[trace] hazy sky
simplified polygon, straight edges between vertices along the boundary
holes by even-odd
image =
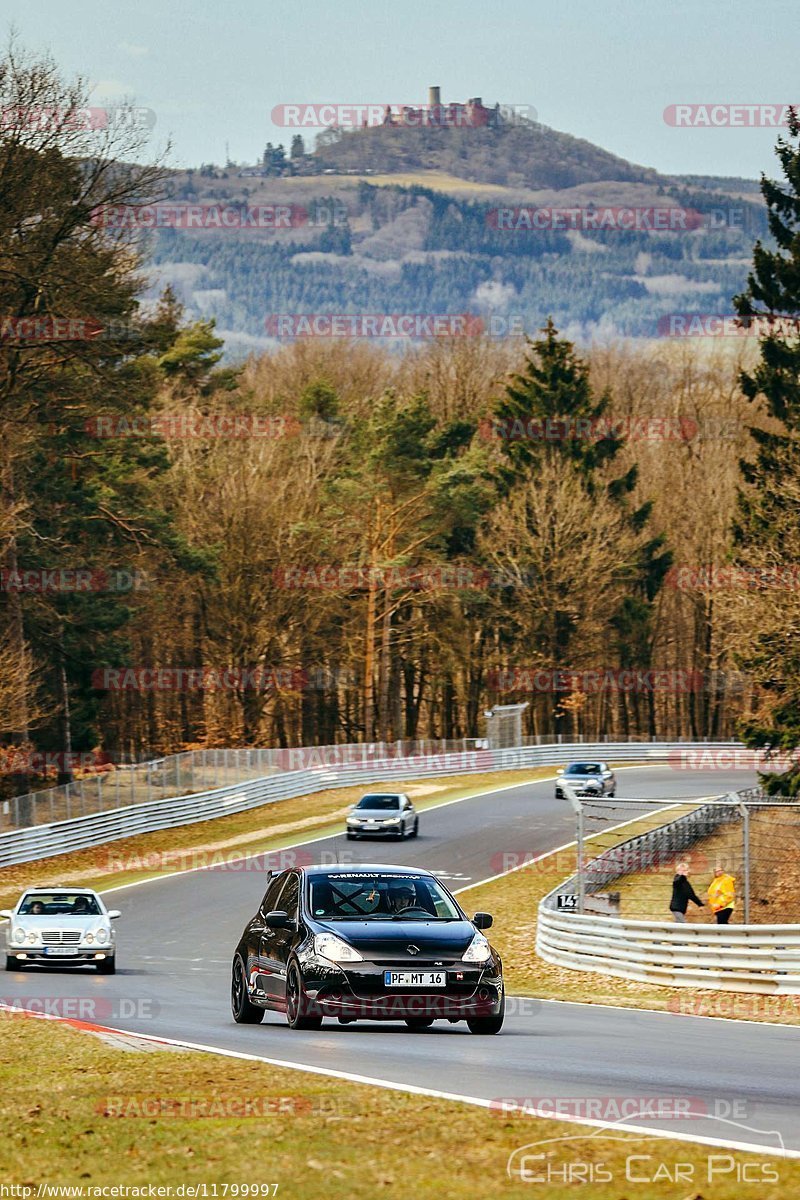
[[[757,176],[762,169],[773,173],[775,130],[764,128],[674,128],[666,123],[663,110],[670,104],[782,104],[800,101],[800,0],[502,0],[498,3],[452,0],[296,0],[282,5],[260,0],[142,0],[121,6],[104,0],[40,0],[11,15],[22,44],[33,50],[49,50],[66,73],[81,73],[96,85],[93,102],[107,105],[124,94],[156,112],[155,145],[172,137],[174,166],[223,161],[227,141],[234,161],[256,161],[268,140],[289,142],[292,133],[270,125],[271,108],[279,103],[424,102],[429,84],[440,84],[444,100],[480,95],[486,102],[534,106],[542,123],[587,139],[636,162],[669,172]]]

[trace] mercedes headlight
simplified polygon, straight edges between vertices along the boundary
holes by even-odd
[[[39,935],[32,931],[27,934],[27,941],[31,944],[35,944],[39,939]]]
[[[363,957],[358,951],[343,940],[331,933],[316,934],[314,938],[314,953],[333,962],[348,962],[363,961]]]
[[[462,957],[462,962],[477,963],[487,962],[491,957],[491,948],[489,942],[482,933],[476,932],[470,944]]]
[[[96,931],[95,936],[96,940],[99,944],[103,944],[107,942],[109,935],[107,930],[103,927],[102,927]]]
[[[25,940],[26,934],[23,928],[17,928],[14,933],[13,938],[14,941],[19,944],[23,943]]]
[[[95,939],[93,932],[86,932],[83,937],[83,941],[87,944],[92,944]]]

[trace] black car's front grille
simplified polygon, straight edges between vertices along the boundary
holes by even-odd
[[[432,969],[454,969],[459,965],[453,960],[444,960],[423,955],[411,956],[404,958],[395,957],[386,959],[373,955],[370,960],[381,968],[399,970],[414,970],[423,967],[427,970]]]
[[[350,970],[346,972],[348,984],[356,996],[363,998],[384,997],[418,992],[422,990],[431,994],[445,994],[449,996],[467,997],[472,995],[480,982],[481,971],[462,971],[450,968],[446,973],[446,986],[429,988],[409,987],[385,987],[383,972],[363,973]],[[404,963],[392,966],[386,963],[386,969],[419,970],[418,966]],[[424,963],[424,970],[436,969],[432,963]],[[457,979],[458,974],[462,975],[463,979]]]

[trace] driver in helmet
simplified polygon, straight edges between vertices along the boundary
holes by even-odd
[[[390,885],[389,892],[389,905],[393,913],[397,913],[417,906],[416,893],[414,887],[410,883],[404,882],[394,884]]]

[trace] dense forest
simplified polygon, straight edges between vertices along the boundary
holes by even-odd
[[[653,187],[626,186],[620,197],[617,184],[552,193],[546,199],[552,228],[532,228],[523,220],[534,207],[503,199],[448,194],[419,185],[376,185],[364,180],[341,185],[338,194],[326,193],[323,180],[281,180],[283,200],[299,197],[309,221],[295,227],[258,234],[241,230],[163,228],[153,235],[149,252],[162,280],[172,283],[192,316],[215,319],[220,329],[257,338],[269,350],[267,318],[276,313],[470,313],[482,318],[489,330],[536,330],[550,316],[573,337],[586,342],[593,335],[659,337],[670,314],[678,312],[731,313],[731,296],[743,287],[753,241],[768,234],[764,208],[752,198],[738,200],[709,189],[670,184]],[[254,192],[251,180],[211,179],[194,174],[169,179],[170,195],[183,202],[205,205],[228,203],[238,209],[261,202],[261,194],[275,198],[276,185],[264,180],[265,193]],[[593,211],[618,213],[621,203],[641,213],[687,213],[687,227],[664,231],[586,227]]]
[[[396,353],[366,341],[301,340],[228,366],[212,320],[190,319],[169,287],[155,306],[143,306],[147,246],[92,219],[100,206],[138,204],[171,183],[161,166],[137,167],[132,135],[111,133],[102,147],[67,123],[0,130],[0,290],[13,326],[4,332],[0,386],[0,734],[7,790],[30,787],[38,773],[28,751],[138,758],[196,745],[280,745],[481,735],[483,711],[492,704],[525,701],[528,734],[719,737],[747,728],[764,745],[776,704],[781,613],[794,599],[785,545],[759,535],[760,503],[781,454],[783,477],[797,480],[785,379],[793,359],[765,373],[754,338],[622,343],[578,351],[560,326],[559,297],[578,291],[573,251],[557,238],[505,255],[521,293],[539,280],[542,317],[527,339],[443,338]],[[470,244],[476,253],[350,280],[346,295],[364,311],[444,307],[460,278],[473,290],[490,276],[497,248],[480,214],[418,189],[381,192],[366,185],[358,193],[379,234],[383,217],[425,211],[425,248]],[[198,238],[195,252],[239,287],[241,308],[306,308],[330,285],[326,262],[284,272],[285,248]],[[34,101],[65,112],[78,101],[51,67],[16,60],[0,70],[0,99],[10,112]],[[752,279],[729,278],[743,314],[798,311],[788,281],[779,296],[768,284],[782,253],[759,245]],[[712,271],[722,290],[728,268],[684,259],[685,246],[674,243],[681,273]],[[88,319],[99,336],[59,334],[55,318]],[[609,254],[586,312],[603,312]],[[173,236],[189,258],[190,239],[167,230],[156,245],[157,259]],[[675,269],[671,241],[662,242],[656,269]],[[786,250],[785,232],[771,215],[770,234]],[[762,624],[770,640],[754,650],[754,631]],[[640,244],[614,248],[633,262]],[[782,201],[766,189],[769,213]]]

